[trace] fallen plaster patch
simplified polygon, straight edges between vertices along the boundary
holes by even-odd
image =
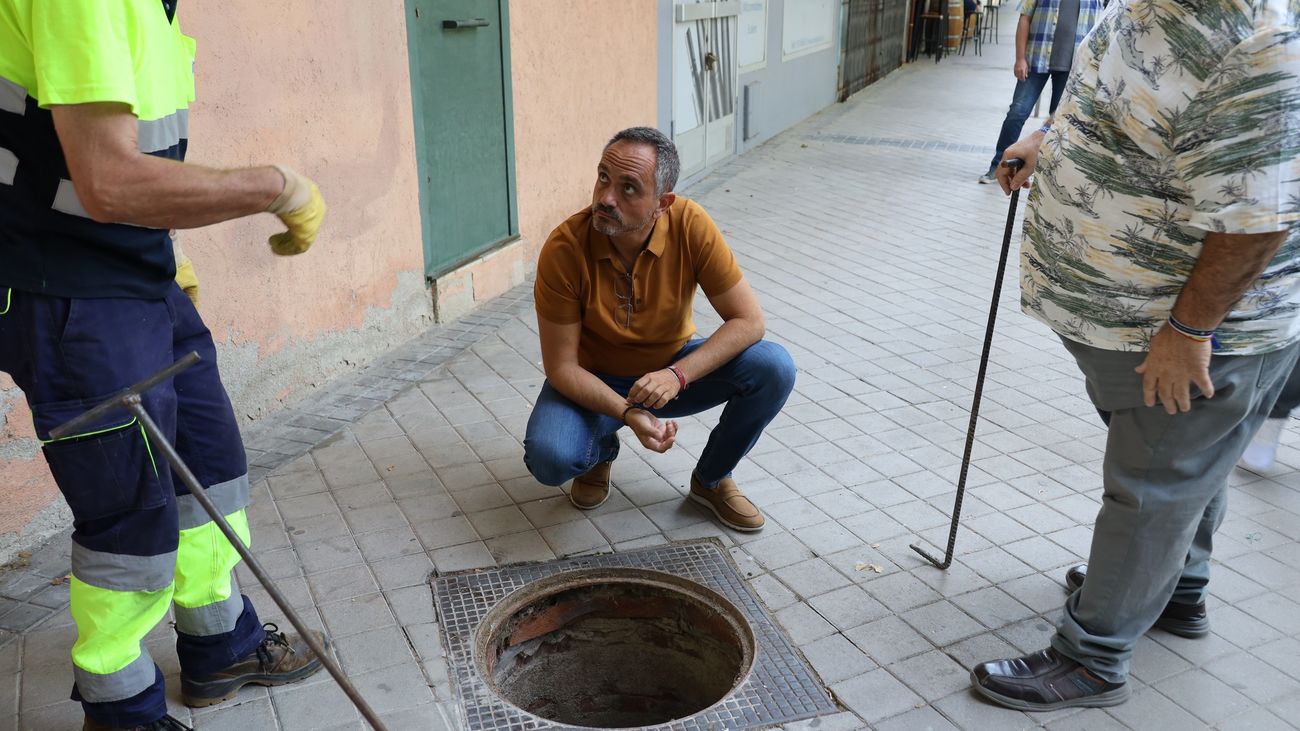
[[[357,371],[378,357],[415,337],[434,325],[431,299],[421,272],[398,273],[398,282],[388,307],[368,307],[361,327],[345,332],[325,333],[313,339],[296,341],[263,358],[256,344],[228,342],[217,346],[223,380],[240,421],[255,419],[293,404],[336,377]]]
[[[0,501],[0,565],[12,561],[19,551],[32,548],[65,529],[71,523],[71,513],[58,493],[41,452],[40,442],[35,438],[29,410],[26,406],[22,391],[14,385],[0,388]]]
[[[39,511],[21,530],[0,532],[0,566],[13,561],[21,550],[28,550],[45,543],[51,538],[65,531],[72,524],[72,515],[64,500],[56,495],[49,505]]]
[[[40,448],[39,441],[35,439],[29,412],[25,405],[23,392],[15,386],[7,388],[0,388],[0,460],[29,459],[36,455]],[[15,409],[19,404],[23,408]]]

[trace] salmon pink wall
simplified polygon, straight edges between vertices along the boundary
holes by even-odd
[[[555,226],[590,201],[597,163],[605,142],[621,128],[640,125],[655,126],[657,106],[656,7],[654,0],[570,0],[560,3],[519,0],[510,3],[511,43],[519,214],[522,236],[536,249]]]
[[[423,282],[423,259],[403,0],[295,0],[273,3],[246,0],[181,4],[184,31],[197,39],[197,102],[193,109],[189,160],[217,166],[280,163],[316,180],[329,209],[318,240],[307,254],[282,259],[271,254],[264,239],[279,228],[275,217],[263,215],[187,233],[184,247],[200,274],[203,314],[221,350],[226,383],[240,414],[254,417],[413,336],[430,322],[431,308]]]

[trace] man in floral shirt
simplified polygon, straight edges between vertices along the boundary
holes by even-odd
[[[1027,161],[1020,173],[1001,167],[998,180],[1008,192],[1038,170],[1027,213],[1021,261],[1022,307],[1059,334],[1086,378],[1088,393],[1110,427],[1103,472],[1104,491],[1088,565],[1071,568],[1066,578],[1073,590],[1050,648],[1021,658],[984,663],[971,671],[976,691],[998,703],[1025,711],[1119,704],[1131,693],[1126,680],[1134,644],[1152,626],[1191,638],[1208,634],[1207,593],[1211,539],[1226,510],[1226,477],[1274,402],[1300,351],[1300,59],[1295,0],[1113,0],[1079,51],[1055,124],[1009,147],[1005,156]]]

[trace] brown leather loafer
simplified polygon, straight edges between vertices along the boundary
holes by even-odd
[[[275,624],[267,623],[264,627],[266,637],[260,646],[248,657],[224,669],[208,675],[194,676],[181,675],[181,694],[183,703],[190,707],[204,707],[217,704],[234,697],[242,686],[251,684],[269,686],[288,684],[310,676],[322,668],[322,662],[311,650],[306,641],[296,634],[287,635],[280,632]],[[330,646],[328,638],[321,632],[313,631],[316,640],[328,651]]]
[[[569,494],[570,501],[574,506],[584,510],[590,510],[598,507],[606,501],[609,495],[610,477],[613,461],[599,463],[586,473],[574,479]]]
[[[692,475],[689,499],[709,508],[723,525],[738,531],[751,532],[761,530],[765,524],[765,518],[753,503],[745,497],[732,478],[724,478],[712,489],[705,489],[694,474]]]
[[[1129,698],[1131,690],[1127,683],[1113,683],[1096,676],[1079,663],[1049,648],[1023,657],[982,663],[971,670],[972,685],[979,694],[1000,705],[1024,711],[1048,711],[1073,707],[1106,707],[1120,704]]]
[[[1171,634],[1193,639],[1203,637],[1209,634],[1208,610],[1204,601],[1193,604],[1177,603],[1170,600],[1155,623],[1155,627]],[[1066,587],[1071,593],[1077,590],[1083,585],[1087,572],[1087,564],[1079,564],[1069,568],[1066,573]]]
[[[170,715],[165,715],[160,719],[146,724],[127,727],[121,727],[105,725],[87,716],[84,721],[83,731],[195,731]]]

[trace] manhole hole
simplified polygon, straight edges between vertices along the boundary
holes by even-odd
[[[452,684],[469,731],[520,731],[569,728],[640,728],[661,731],[720,731],[765,727],[837,711],[826,689],[748,587],[719,543],[704,539],[641,550],[446,575],[433,579],[434,592]],[[624,649],[608,653],[615,642]]]
[[[503,698],[525,711],[559,723],[595,728],[627,728],[659,725],[696,714],[720,702],[748,676],[754,657],[754,636],[746,619],[730,601],[700,584],[660,572],[621,567],[572,570],[529,584],[489,611],[478,631],[475,654],[479,672]]]

